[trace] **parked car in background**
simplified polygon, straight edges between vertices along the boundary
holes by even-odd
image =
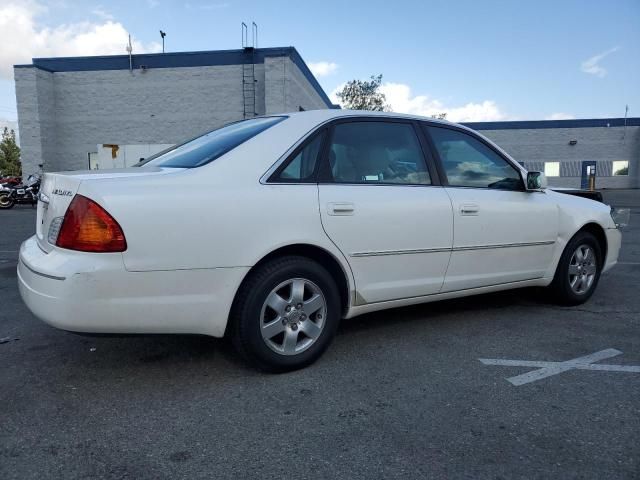
[[[526,171],[495,144],[470,129],[447,122],[399,114],[327,110],[254,118],[225,126],[148,159],[130,169],[44,174],[35,235],[21,245],[18,274],[21,296],[36,316],[56,327],[79,332],[112,333],[185,333],[232,337],[240,352],[253,364],[268,371],[285,371],[309,365],[328,348],[341,319],[383,309],[527,286],[546,286],[558,301],[572,305],[583,303],[593,294],[601,274],[616,264],[621,238],[606,204],[545,189],[543,174]]]

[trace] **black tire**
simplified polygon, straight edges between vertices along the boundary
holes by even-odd
[[[0,196],[0,209],[11,209],[15,205],[15,201],[9,194],[5,193],[1,193]]]
[[[340,294],[333,278],[325,268],[309,258],[297,256],[286,256],[269,261],[253,270],[242,284],[236,296],[229,319],[230,335],[237,350],[250,364],[263,371],[278,373],[290,371],[306,367],[316,361],[328,347],[335,335],[341,316]],[[306,349],[300,352],[287,355],[275,351],[268,340],[263,339],[262,329],[270,320],[264,318],[266,314],[264,308],[268,296],[280,285],[296,279],[304,279],[321,293],[324,301],[324,312],[321,316],[324,320],[319,334]],[[312,322],[311,317],[301,321],[297,317],[291,325],[287,324],[282,335],[287,335],[287,329],[301,330],[295,336],[306,342],[306,335],[303,331],[303,321]],[[290,295],[293,296],[293,286]]]
[[[579,231],[567,244],[560,258],[553,281],[549,287],[554,300],[558,303],[564,305],[578,305],[587,301],[592,295],[598,283],[604,261],[601,247],[596,237],[592,234],[586,231]],[[583,292],[576,292],[572,286],[571,280],[575,278],[574,274],[570,276],[569,268],[587,268],[576,265],[572,265],[572,259],[578,248],[583,246],[586,246],[592,249],[595,256],[595,272],[592,280],[589,286],[584,288]]]

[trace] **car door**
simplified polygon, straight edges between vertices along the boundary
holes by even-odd
[[[453,238],[452,209],[449,197],[441,186],[437,186],[435,169],[425,156],[426,145],[418,124],[411,121],[372,118],[342,119],[333,124],[325,151],[318,187],[320,213],[322,224],[327,234],[348,259],[355,281],[357,293],[356,304],[362,304],[427,295],[439,292],[443,284]]]
[[[453,206],[454,238],[452,254],[442,291],[451,291],[528,280],[542,277],[550,264],[558,234],[558,212],[556,206],[543,191],[526,191],[520,170],[481,137],[460,128],[425,124],[440,170]]]

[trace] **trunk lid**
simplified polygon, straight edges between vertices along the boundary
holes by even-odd
[[[51,224],[55,219],[60,218],[56,224],[58,229],[72,200],[83,182],[91,182],[106,179],[113,179],[131,177],[138,177],[176,172],[183,169],[165,168],[135,168],[107,170],[83,171],[59,173],[45,173],[42,178],[40,193],[37,209],[36,232],[37,241],[40,248],[47,252],[51,251],[54,245],[48,241]]]

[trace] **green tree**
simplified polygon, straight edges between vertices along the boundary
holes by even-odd
[[[383,93],[379,91],[382,79],[382,75],[372,76],[370,81],[354,80],[349,81],[337,95],[341,102],[344,108],[356,110],[383,111],[391,111],[390,107],[386,102],[386,97]]]
[[[0,171],[3,175],[12,176],[21,176],[20,148],[17,146],[15,131],[4,127],[1,137],[0,144]]]

